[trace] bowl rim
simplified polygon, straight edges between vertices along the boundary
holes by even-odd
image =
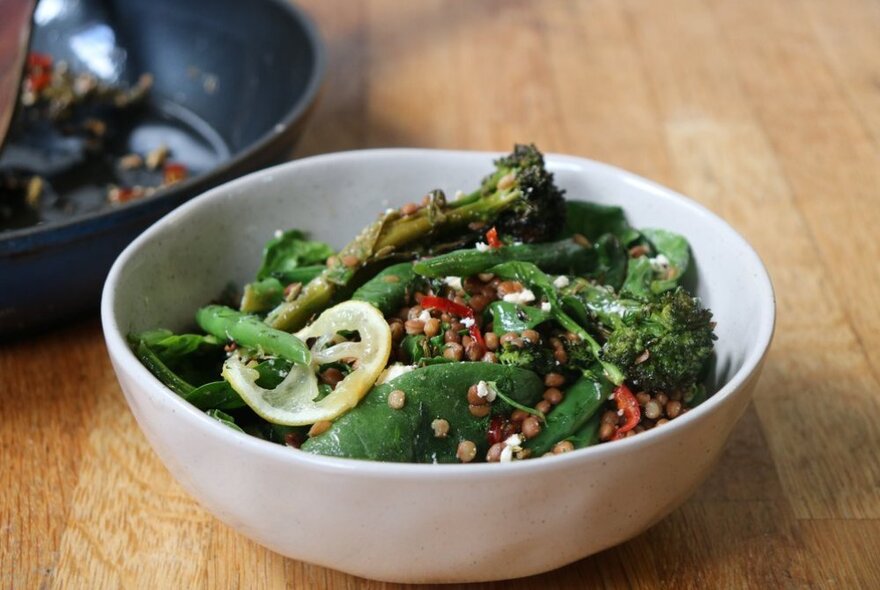
[[[126,266],[136,258],[138,251],[177,218],[187,214],[226,194],[259,182],[266,177],[292,169],[335,162],[364,160],[375,157],[434,156],[494,158],[504,154],[500,152],[405,148],[380,148],[337,152],[308,157],[257,171],[216,187],[182,205],[155,223],[130,244],[114,262],[104,285],[101,304],[101,321],[110,357],[151,396],[168,405],[206,435],[225,439],[237,448],[249,453],[257,453],[290,466],[337,474],[356,472],[361,476],[407,480],[442,478],[451,480],[491,478],[516,474],[538,474],[550,470],[565,469],[585,461],[606,460],[663,442],[705,415],[715,411],[758,372],[768,352],[775,326],[775,295],[770,277],[758,253],[730,224],[706,207],[662,185],[612,165],[576,156],[552,153],[544,154],[550,169],[594,170],[612,175],[712,221],[728,233],[755,274],[753,288],[757,290],[761,306],[757,317],[755,339],[741,366],[722,387],[696,408],[659,429],[655,429],[609,444],[601,444],[535,461],[512,462],[508,464],[428,464],[387,462],[316,455],[267,441],[229,428],[188,403],[164,385],[137,360],[120,330],[113,311],[116,299],[115,285]]]
[[[141,216],[154,207],[194,193],[206,190],[212,183],[224,178],[249,160],[261,160],[270,154],[283,140],[286,131],[292,129],[314,104],[326,72],[327,59],[326,50],[318,29],[312,18],[301,8],[288,0],[262,0],[279,9],[289,17],[291,23],[300,29],[313,57],[309,74],[304,86],[293,103],[276,123],[255,141],[243,149],[233,153],[230,158],[204,173],[184,180],[167,190],[150,197],[74,216],[60,221],[34,225],[12,230],[0,230],[0,255],[16,254],[74,241],[110,230],[116,225]]]

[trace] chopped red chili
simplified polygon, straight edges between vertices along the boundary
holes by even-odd
[[[445,298],[434,296],[424,296],[419,303],[424,309],[435,309],[456,315],[462,318],[468,318],[474,321],[468,328],[470,334],[479,345],[484,345],[484,341],[479,328],[476,323],[474,310],[468,306],[462,305]]]
[[[27,56],[27,71],[26,82],[29,88],[33,92],[39,92],[50,84],[51,80],[52,56],[45,54],[33,52]]]
[[[492,248],[499,248],[503,246],[503,244],[499,239],[497,230],[494,226],[486,232],[487,244]]]
[[[617,428],[612,440],[617,440],[624,437],[626,433],[633,429],[638,425],[641,415],[638,401],[625,384],[622,384],[614,390],[613,396],[617,406],[618,411],[622,411],[625,419],[625,423]]]
[[[30,52],[27,58],[27,66],[30,68],[36,68],[47,69],[51,67],[53,62],[52,56],[47,54],[36,52]]]
[[[188,171],[185,165],[175,162],[170,162],[165,164],[163,171],[163,180],[164,184],[171,184],[182,180],[186,178],[188,174]]]

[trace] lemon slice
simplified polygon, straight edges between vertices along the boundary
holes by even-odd
[[[246,366],[238,355],[231,356],[224,364],[222,375],[231,386],[258,415],[272,423],[291,426],[312,424],[318,421],[333,419],[355,406],[370,389],[386,365],[391,351],[391,331],[381,312],[367,302],[347,301],[326,310],[312,323],[295,334],[302,340],[317,339],[311,350],[312,360],[310,365],[294,364],[285,378],[275,389],[264,389],[256,384],[259,372]],[[317,366],[344,359],[356,359],[356,366],[336,387],[330,394],[320,400],[316,400],[319,392],[316,374]],[[334,337],[340,331],[357,331],[360,337],[359,341],[346,341],[333,344]]]

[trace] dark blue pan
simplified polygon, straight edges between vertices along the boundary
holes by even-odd
[[[141,73],[150,72],[156,80],[144,110],[122,122],[121,148],[139,151],[159,137],[172,148],[174,159],[188,165],[194,176],[153,196],[112,207],[101,206],[106,184],[100,170],[78,168],[73,164],[61,174],[56,196],[64,200],[66,191],[76,191],[74,213],[49,210],[38,225],[0,232],[0,336],[9,336],[96,309],[106,273],[119,252],[145,228],[184,201],[224,181],[287,158],[299,137],[317,94],[324,68],[324,53],[317,31],[308,18],[285,0],[42,0],[37,9],[31,49],[68,61],[75,71],[91,70],[105,79],[133,83]],[[17,149],[12,137],[0,160],[0,167],[28,167],[33,151]]]

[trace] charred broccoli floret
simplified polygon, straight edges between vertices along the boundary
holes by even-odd
[[[448,201],[441,191],[430,192],[426,206],[413,210],[390,211],[366,228],[334,257],[329,258],[327,270],[307,284],[296,299],[281,304],[268,315],[266,321],[273,328],[292,331],[304,325],[311,316],[320,312],[331,304],[338,289],[346,287],[358,271],[370,264],[391,257],[413,258],[445,236],[454,235],[460,240],[464,237],[473,240],[478,234],[470,234],[475,223],[485,230],[494,225],[502,235],[524,242],[547,241],[560,231],[565,222],[565,204],[562,191],[554,185],[552,174],[545,169],[543,156],[534,145],[517,145],[512,153],[495,161],[495,171],[484,179],[479,189],[454,201]]]
[[[538,343],[533,343],[525,341],[521,347],[506,343],[497,354],[497,359],[499,363],[518,367],[530,370],[540,375],[544,375],[559,370],[559,367],[552,350]]]
[[[499,215],[494,224],[500,233],[523,242],[546,241],[559,231],[565,221],[565,203],[562,191],[555,185],[552,173],[547,171],[542,153],[532,144],[517,144],[512,153],[495,161],[496,171],[484,179],[480,191],[483,198],[496,194],[517,194],[521,196]]]
[[[647,303],[640,309],[621,318],[612,329],[602,349],[602,358],[620,367],[630,381],[639,387],[653,391],[671,391],[682,390],[694,385],[703,366],[712,353],[715,337],[711,311],[701,307],[699,301],[681,288],[662,294],[656,301]]]

